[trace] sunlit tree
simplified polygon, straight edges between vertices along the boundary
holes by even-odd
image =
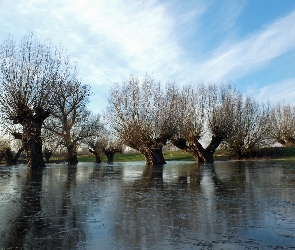
[[[269,111],[268,106],[264,106],[259,104],[252,98],[248,96],[240,99],[237,103],[236,113],[235,118],[233,122],[234,126],[232,136],[225,138],[225,143],[233,152],[239,159],[253,157],[257,156],[257,153],[260,148],[269,144],[270,142],[268,122],[269,115]]]
[[[147,164],[164,164],[165,162],[162,151],[163,147],[176,131],[177,125],[177,117],[175,113],[177,104],[177,89],[175,83],[167,83],[164,88],[150,76],[146,76],[142,81],[132,75],[129,80],[115,86],[110,93],[107,112],[107,121],[114,130],[120,141],[124,144],[132,148],[137,150],[144,155]]]
[[[199,149],[200,149],[201,145],[199,141],[204,134],[205,118],[206,93],[203,85],[198,87],[186,86],[179,93],[177,97],[177,124],[177,133],[175,133],[171,139],[171,143],[175,146],[191,154],[198,162],[201,161]]]
[[[295,107],[289,104],[281,105],[283,104],[279,104],[277,105],[271,109],[270,114],[269,124],[270,130],[270,136],[277,142],[283,145],[284,146],[294,146],[295,144]]]
[[[202,84],[197,87],[185,86],[178,97],[178,110],[177,114],[178,118],[178,133],[174,135],[171,141],[173,145],[191,154],[197,162],[206,162],[211,163],[214,161],[213,156],[217,148],[223,140],[232,136],[234,129],[234,122],[237,109],[237,101],[241,98],[241,94],[231,85],[214,85],[210,84],[206,86]],[[204,142],[201,142],[205,132],[210,135],[211,139],[208,145],[204,146]]]
[[[95,134],[100,128],[101,124],[98,116],[93,117],[87,109],[87,105],[89,101],[88,97],[91,95],[90,86],[82,83],[77,77],[75,66],[72,69],[73,74],[61,80],[54,89],[55,96],[51,100],[51,117],[45,123],[44,127],[48,130],[61,138],[61,143],[67,148],[67,160],[68,164],[78,164],[77,151],[78,145],[82,140]]]

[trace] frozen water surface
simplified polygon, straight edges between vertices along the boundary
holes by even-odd
[[[0,249],[288,249],[295,248],[295,161],[260,161],[238,162],[217,162],[212,165],[197,166],[194,162],[170,162],[163,166],[147,166],[142,162],[105,164],[79,163],[76,167],[60,164],[48,165],[45,169],[31,172],[23,165],[12,167],[0,167]]]

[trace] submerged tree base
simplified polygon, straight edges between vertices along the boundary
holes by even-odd
[[[192,140],[188,141],[187,139],[181,138],[171,140],[172,144],[182,150],[192,155],[196,161],[196,162],[201,163],[213,163],[214,161],[214,154],[216,150],[216,149],[220,144],[222,142],[223,138],[215,136],[212,136],[210,144],[205,148],[201,145],[197,138],[193,138]]]
[[[151,148],[146,148],[142,150],[139,151],[144,155],[145,159],[147,165],[164,164],[166,164],[166,162],[163,155],[162,148],[157,148],[149,149]]]

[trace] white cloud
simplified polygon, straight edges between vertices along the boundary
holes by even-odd
[[[246,40],[230,44],[217,49],[214,54],[210,59],[202,61],[196,68],[196,74],[204,80],[217,82],[229,79],[232,80],[243,77],[250,72],[258,69],[264,66],[273,59],[280,56],[289,51],[295,49],[295,26],[291,24],[295,23],[295,12],[292,13],[276,21],[261,31],[247,38]]]
[[[186,1],[182,2],[154,0],[147,1],[141,0],[82,0],[15,0],[13,5],[10,0],[0,0],[0,20],[1,28],[0,35],[5,38],[9,32],[19,37],[29,31],[33,31],[42,38],[51,37],[53,42],[64,46],[70,55],[78,64],[79,72],[84,82],[93,85],[99,85],[103,88],[108,84],[125,80],[131,73],[142,77],[147,73],[153,73],[156,79],[163,81],[172,78],[181,83],[205,81],[218,82],[242,78],[248,74],[266,66],[269,62],[289,51],[295,51],[295,19],[295,11],[276,21],[242,40],[236,41],[236,22],[239,15],[244,9],[245,1],[229,1],[230,5],[221,4],[224,9],[219,10],[218,17],[210,14],[210,4],[214,5],[216,1]],[[217,35],[211,29],[202,30],[202,18],[209,13],[210,17],[221,24],[212,26],[235,33],[216,38],[220,47],[211,52],[209,44],[205,46],[202,36],[211,31],[209,40]],[[189,42],[197,46],[186,48]]]
[[[268,102],[268,101],[275,104],[276,103],[286,103],[295,104],[295,78],[291,78],[293,79],[288,79],[281,82],[279,82],[260,88],[251,91],[250,94],[252,94],[258,101],[263,102]]]
[[[148,72],[159,72],[159,76],[178,74],[179,70],[178,64],[183,50],[178,44],[174,27],[175,23],[174,17],[167,10],[168,5],[155,0],[149,1],[115,0],[111,1],[105,0],[70,0],[54,0],[50,1],[40,0],[16,0],[14,5],[8,0],[3,0],[0,12],[0,21],[3,25],[1,35],[15,34],[17,38],[30,31],[34,31],[36,35],[42,38],[50,37],[54,43],[61,44],[65,47],[72,58],[77,61],[83,79],[92,84],[120,82],[132,73],[142,75]]]
[[[51,27],[58,22],[60,31],[58,39],[63,41],[65,46],[73,53],[74,53],[82,72],[91,72],[91,77],[86,76],[87,80],[92,80],[96,77],[96,83],[110,81],[122,80],[122,74],[124,79],[131,73],[142,75],[146,72],[160,72],[173,74],[178,70],[176,66],[179,62],[179,58],[183,50],[178,46],[174,32],[174,20],[167,12],[164,4],[160,4],[156,1],[125,1],[121,0],[109,1],[105,0],[95,1],[86,0],[82,1],[75,1],[65,1],[56,9],[52,10],[53,6],[50,5],[52,18]],[[50,32],[49,28],[44,30],[39,29],[39,33]]]

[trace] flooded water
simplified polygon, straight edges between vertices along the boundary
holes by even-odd
[[[191,162],[170,162],[163,166],[148,167],[142,162],[105,164],[80,163],[77,167],[60,164],[50,165],[43,170],[30,172],[24,165],[9,168],[0,166],[0,249],[288,249],[295,248],[295,162],[273,161],[257,161],[253,162],[217,162],[212,165],[198,166]]]

